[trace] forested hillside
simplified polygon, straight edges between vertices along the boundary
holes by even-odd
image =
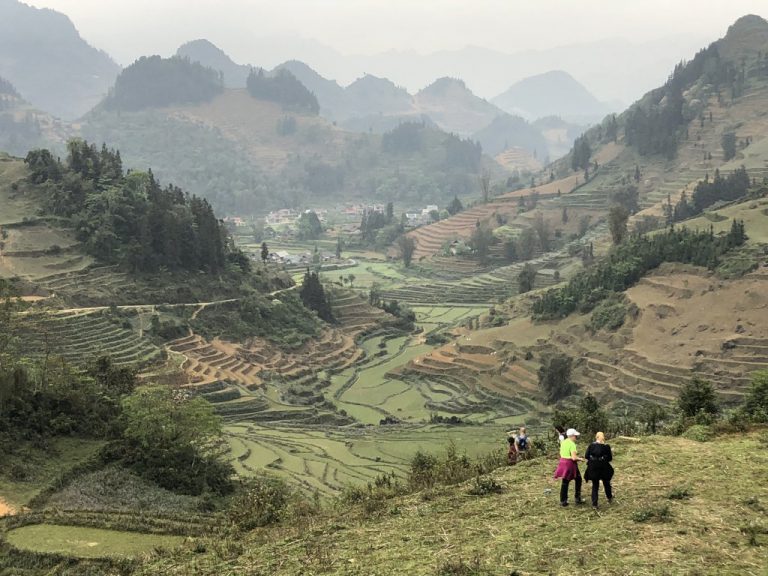
[[[179,57],[165,59],[158,56],[140,58],[120,73],[108,97],[102,102],[105,109],[119,111],[134,111],[147,108],[155,108],[181,104],[191,104],[209,101],[223,90],[220,74],[213,70]]]
[[[475,195],[480,164],[477,147],[420,122],[411,126],[413,140],[409,151],[383,144],[392,135],[358,134],[341,130],[314,114],[286,109],[279,103],[253,98],[248,92],[227,90],[210,102],[196,106],[177,106],[168,110],[151,109],[117,113],[99,109],[88,116],[81,129],[83,135],[93,142],[113,142],[121,151],[126,167],[145,169],[150,165],[160,179],[177,183],[186,190],[206,198],[222,213],[250,214],[281,208],[366,198],[370,201],[434,202],[445,206],[455,195]],[[391,133],[409,130],[395,127]]]
[[[248,260],[232,249],[225,232],[207,201],[187,194],[171,184],[162,189],[151,172],[124,172],[119,152],[78,140],[69,141],[66,163],[61,163],[47,150],[34,150],[28,154],[25,161],[31,170],[30,179],[35,184],[45,186],[46,193],[42,200],[42,209],[49,214],[69,219],[76,229],[76,235],[87,251],[100,262],[125,266],[134,271],[146,272],[161,269],[203,270],[213,273],[223,269],[229,259],[247,268]]]

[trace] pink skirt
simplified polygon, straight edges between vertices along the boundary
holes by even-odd
[[[576,478],[579,474],[578,466],[577,462],[569,458],[560,458],[557,469],[554,474],[555,479],[571,480]]]

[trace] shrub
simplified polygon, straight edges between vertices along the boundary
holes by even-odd
[[[591,331],[595,332],[601,329],[605,329],[611,331],[616,330],[624,324],[626,318],[627,310],[624,302],[615,300],[609,299],[597,305],[593,311],[590,318],[589,327]]]
[[[705,426],[696,424],[688,428],[682,435],[685,439],[693,440],[699,442],[706,442],[711,440],[713,434],[712,430],[709,426]]]
[[[339,498],[343,504],[361,505],[366,514],[374,513],[385,508],[387,500],[396,496],[404,494],[406,491],[405,487],[393,472],[386,474],[378,475],[373,482],[368,482],[367,485],[349,485],[345,486]]]
[[[667,416],[667,413],[664,407],[658,404],[651,403],[644,406],[641,410],[638,419],[644,425],[647,432],[651,434],[655,434]]]
[[[768,422],[768,371],[759,371],[753,373],[751,387],[746,397],[744,405],[740,411],[749,422],[762,423]]]
[[[689,487],[685,486],[674,486],[670,491],[667,496],[668,499],[673,500],[686,500],[692,498],[692,491]]]
[[[683,415],[687,417],[694,417],[701,412],[712,415],[716,415],[719,411],[719,407],[715,392],[710,382],[694,376],[690,381],[684,384],[681,388],[678,400],[678,407]]]
[[[492,494],[497,494],[503,492],[503,488],[492,476],[485,476],[477,475],[472,485],[468,491],[469,495],[482,496]]]
[[[671,520],[671,511],[667,503],[660,505],[643,507],[632,514],[632,520],[638,523],[653,522],[665,522]]]
[[[238,529],[245,531],[279,522],[284,517],[292,492],[288,485],[281,479],[265,475],[261,475],[243,481],[241,488],[231,504],[228,514],[229,519]]]

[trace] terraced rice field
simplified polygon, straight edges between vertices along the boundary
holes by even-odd
[[[318,492],[323,495],[331,495],[339,492],[346,484],[358,484],[372,481],[377,475],[393,471],[398,474],[404,473],[415,451],[440,452],[451,442],[471,456],[483,454],[493,450],[505,450],[505,436],[503,427],[475,426],[452,427],[440,426],[359,428],[330,430],[300,430],[284,427],[266,427],[253,424],[233,424],[226,427],[225,432],[231,448],[231,460],[238,473],[247,476],[264,469],[288,479],[308,492]]]
[[[131,327],[127,327],[118,321],[110,319],[106,314],[99,312],[66,312],[58,314],[33,314],[24,317],[24,329],[20,336],[21,343],[28,351],[35,351],[38,356],[60,356],[75,365],[82,366],[101,356],[110,356],[115,364],[143,367],[159,361],[161,357],[161,350]]]
[[[331,384],[326,393],[339,408],[363,423],[376,424],[382,419],[389,416],[405,422],[422,422],[428,419],[431,412],[440,412],[433,405],[436,393],[441,399],[447,394],[451,396],[465,393],[461,389],[450,392],[436,392],[414,383],[404,381],[396,372],[414,359],[433,350],[434,346],[421,343],[417,338],[403,336],[394,338],[385,335],[372,337],[362,343],[367,354],[365,361],[331,376]],[[469,318],[473,318],[485,312],[485,308],[467,307],[416,307],[417,321],[425,333],[455,325]],[[466,411],[464,416],[472,415],[474,411]]]
[[[419,284],[408,284],[382,291],[382,297],[388,300],[395,300],[413,305],[426,304],[444,305],[454,303],[461,305],[493,304],[507,299],[517,294],[518,288],[518,277],[524,264],[514,264],[494,269],[489,272],[455,280],[436,280]],[[549,254],[528,262],[541,269],[536,277],[534,288],[542,288],[555,284],[554,271],[566,259]]]
[[[51,524],[34,524],[11,530],[6,535],[8,542],[16,548],[42,553],[61,554],[82,558],[123,557],[132,557],[149,552],[157,548],[172,548],[183,543],[186,537],[143,533],[75,526],[66,526]]]

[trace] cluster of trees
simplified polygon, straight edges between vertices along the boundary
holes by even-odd
[[[464,210],[464,206],[458,196],[454,196],[454,198],[447,207],[446,209],[451,216],[455,215]]]
[[[577,137],[574,143],[571,154],[571,166],[573,170],[586,170],[589,166],[592,153],[592,149],[586,134]]]
[[[746,73],[744,60],[739,67],[732,62],[721,57],[717,44],[713,43],[707,48],[700,51],[690,62],[678,64],[664,86],[654,91],[628,111],[625,117],[625,131],[627,143],[636,147],[640,155],[661,154],[671,158],[675,155],[680,135],[684,133],[685,124],[695,117],[695,111],[689,109],[683,97],[683,92],[698,82],[703,86],[710,86],[720,99],[724,89],[729,91],[732,99],[738,98],[743,94],[746,83]]]
[[[745,242],[746,236],[743,222],[734,220],[729,233],[716,237],[713,232],[692,231],[686,228],[668,230],[652,236],[634,236],[613,249],[609,256],[595,266],[580,272],[563,287],[550,289],[535,301],[533,307],[534,318],[549,319],[564,317],[575,311],[588,312],[598,303],[614,292],[622,292],[636,283],[644,274],[665,262],[679,262],[715,268],[723,254]]]
[[[207,492],[225,495],[234,489],[231,478],[234,473],[232,466],[222,460],[218,442],[222,431],[220,418],[215,414],[213,405],[202,398],[192,396],[187,392],[164,386],[148,386],[137,388],[134,393],[122,399],[120,420],[121,428],[119,437],[107,450],[108,455],[119,460],[143,477],[169,490],[187,494],[197,495]]]
[[[210,339],[219,336],[235,341],[246,341],[251,338],[258,337],[265,339],[284,349],[295,349],[319,333],[320,327],[316,317],[308,312],[301,299],[292,291],[287,291],[280,294],[278,299],[270,299],[261,294],[255,293],[237,301],[205,307],[190,324],[194,331]]]
[[[363,214],[360,227],[362,240],[365,244],[382,248],[390,245],[403,233],[404,229],[403,223],[395,218],[393,203],[388,202],[384,212],[376,210],[366,210]]]
[[[533,220],[532,227],[524,229],[518,237],[506,239],[503,243],[504,260],[511,263],[527,261],[535,257],[537,251],[546,252],[551,251],[559,233],[557,230],[553,231],[549,221],[545,220],[542,213],[538,213]],[[581,224],[579,234],[584,235],[588,227],[590,221],[584,221],[583,230]],[[562,223],[567,223],[569,216],[566,208],[562,213]]]
[[[422,122],[404,122],[382,136],[381,143],[381,150],[388,154],[399,156],[411,156],[424,153],[431,144],[431,137],[435,130]],[[482,148],[480,144],[470,139],[463,139],[453,134],[440,134],[441,144],[444,154],[439,163],[443,168],[473,173],[478,173],[482,167]]]
[[[325,321],[330,323],[335,322],[331,304],[330,297],[326,292],[320,280],[319,274],[313,271],[307,270],[304,276],[300,290],[300,298],[304,305],[311,310],[315,311],[320,318]]]
[[[108,110],[119,110],[132,111],[154,107],[163,107],[178,104],[191,104],[209,101],[223,91],[223,83],[220,73],[182,57],[163,58],[159,56],[141,57],[141,58],[123,70],[116,80],[114,87],[102,104]]]
[[[667,204],[667,214],[669,222],[678,222],[699,214],[709,207],[720,201],[730,202],[742,198],[748,193],[750,185],[750,179],[745,167],[743,166],[723,178],[718,169],[715,172],[714,179],[710,181],[708,177],[698,183],[695,188],[690,200],[684,192],[677,204],[673,206]]]
[[[123,172],[120,153],[76,139],[68,142],[68,158],[63,164],[47,150],[32,150],[24,159],[30,171],[30,180],[42,188],[43,208],[47,213],[70,219],[87,251],[102,262],[123,265],[135,271],[150,272],[162,268],[220,272],[229,262],[245,270],[249,265],[248,259],[232,245],[224,226],[216,217],[207,200],[188,195],[173,185],[162,188],[151,172]]]
[[[482,224],[478,222],[470,238],[469,244],[476,258],[484,265],[488,263],[490,248],[498,242],[498,238],[494,234],[490,226]]]
[[[50,358],[32,369],[25,367],[18,356],[6,357],[6,361],[0,370],[0,447],[12,453],[15,443],[27,441],[43,442],[47,438],[60,435],[71,435],[93,438],[103,438],[113,434],[120,411],[120,398],[131,392],[135,385],[135,374],[131,369],[115,367],[106,357],[98,359],[84,371],[77,371],[60,359]]]
[[[297,237],[301,240],[316,240],[323,234],[323,227],[316,212],[312,210],[305,210],[300,216],[297,223]]]
[[[737,140],[735,132],[727,132],[722,135],[721,140],[721,144],[723,151],[723,160],[726,162],[734,158],[736,154],[736,148]]]
[[[421,151],[424,145],[424,134],[425,122],[404,122],[383,135],[381,142],[382,150],[390,154],[403,155],[410,155]]]
[[[686,80],[687,76],[682,65],[678,65],[673,73],[664,86],[652,92],[644,99],[636,104],[625,114],[625,136],[628,144],[635,147],[641,155],[661,154],[669,158],[673,158],[676,153],[681,130],[685,123],[683,90],[689,85]]]
[[[306,88],[295,76],[285,69],[280,69],[270,76],[261,68],[251,70],[246,82],[246,86],[250,95],[255,98],[275,102],[288,109],[307,112],[315,115],[319,113],[319,104],[315,95]]]

